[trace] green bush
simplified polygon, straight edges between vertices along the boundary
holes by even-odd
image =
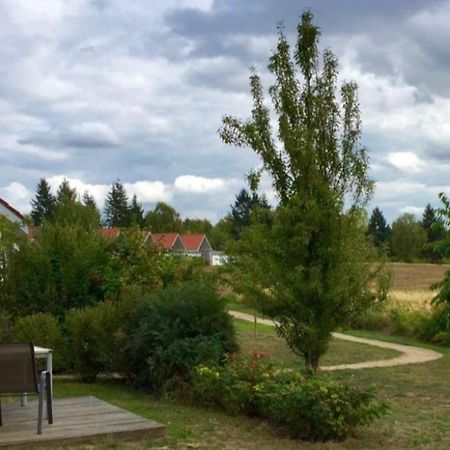
[[[65,342],[57,321],[52,315],[43,313],[37,313],[17,319],[13,327],[12,334],[12,339],[17,342],[33,342],[33,344],[42,347],[53,349],[53,367],[55,371],[61,370],[66,368],[65,348]]]
[[[10,338],[11,333],[12,323],[11,315],[6,312],[7,311],[0,311],[0,342],[4,341],[8,341]]]
[[[231,318],[226,312],[224,302],[210,285],[188,283],[160,290],[151,296],[137,308],[128,321],[126,350],[127,354],[127,373],[138,386],[148,388],[156,392],[164,390],[175,380],[188,380],[196,365],[207,362],[219,363],[225,354],[234,351],[236,347],[235,334]]]
[[[296,371],[280,368],[258,355],[250,357],[240,356],[232,358],[226,366],[198,366],[193,385],[194,397],[204,404],[218,406],[230,413],[256,416],[269,420],[273,425],[284,427],[291,436],[311,440],[343,439],[349,436],[357,426],[368,425],[375,419],[386,413],[388,407],[386,403],[378,401],[374,389],[359,390],[342,381],[337,381],[326,375],[306,376]]]
[[[430,340],[429,336],[430,334],[429,329],[432,318],[432,314],[428,311],[424,310],[407,308],[397,305],[393,306],[386,306],[377,308],[366,312],[351,323],[351,327],[355,329],[362,329],[381,332],[389,334],[416,338]]]
[[[65,323],[68,337],[68,345],[74,370],[80,374],[82,381],[91,382],[95,381],[99,372],[120,372],[123,367],[123,351],[126,338],[123,328],[126,318],[135,305],[126,302],[114,303],[102,302],[92,307],[71,310],[67,315]]]

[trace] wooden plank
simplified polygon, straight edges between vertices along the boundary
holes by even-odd
[[[109,439],[137,439],[145,437],[158,437],[165,434],[165,426],[124,410],[94,397],[80,397],[68,399],[59,399],[54,402],[54,424],[50,425],[44,421],[43,435],[36,435],[37,419],[37,406],[35,402],[30,402],[28,407],[23,408],[12,403],[3,406],[4,427],[0,427],[0,448],[13,447],[48,448],[49,446]]]

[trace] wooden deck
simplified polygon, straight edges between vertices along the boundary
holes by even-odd
[[[76,397],[78,398],[59,399],[54,401],[54,422],[51,426],[44,420],[43,431],[42,435],[37,435],[37,405],[36,401],[30,401],[27,407],[20,407],[17,403],[11,404],[2,404],[3,418],[3,427],[0,427],[0,449],[21,447],[30,448],[48,448],[52,446],[63,446],[83,442],[112,440],[128,440],[162,436],[165,432],[165,426],[129,412],[94,397]]]

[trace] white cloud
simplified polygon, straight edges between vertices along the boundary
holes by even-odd
[[[163,182],[159,181],[138,181],[134,183],[125,183],[125,187],[130,196],[136,195],[139,201],[144,203],[151,202],[163,201],[167,202],[172,199],[172,195],[169,189]]]
[[[426,166],[425,162],[420,159],[415,153],[407,151],[409,152],[397,152],[389,153],[387,157],[388,162],[393,166],[398,169],[402,171],[410,173],[414,173],[421,172]]]
[[[190,175],[184,175],[176,178],[174,185],[178,190],[186,192],[195,193],[207,193],[213,191],[219,191],[225,189],[225,181],[220,178],[207,178],[198,176]]]
[[[423,213],[424,209],[423,207],[409,206],[405,206],[407,207],[400,208],[400,212],[403,213],[408,213],[413,214],[416,216],[421,216]]]
[[[4,187],[0,188],[0,197],[4,198],[12,206],[21,212],[28,212],[30,208],[30,202],[32,194],[22,183],[13,182]]]

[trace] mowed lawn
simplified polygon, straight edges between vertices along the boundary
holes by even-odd
[[[332,376],[345,378],[359,386],[377,385],[380,396],[390,401],[392,410],[389,414],[366,429],[360,429],[356,436],[344,442],[318,443],[309,443],[286,438],[281,430],[275,430],[262,421],[245,417],[231,417],[217,411],[188,405],[174,399],[155,399],[144,393],[137,391],[117,382],[106,382],[90,385],[60,380],[56,381],[56,396],[93,395],[141,415],[167,424],[167,437],[158,440],[121,443],[107,442],[93,446],[85,445],[63,448],[90,449],[131,449],[148,448],[171,449],[248,449],[252,450],[311,449],[407,449],[411,448],[450,449],[450,355],[450,349],[433,346],[426,346],[444,352],[444,358],[431,363],[390,368],[335,372]],[[251,350],[268,351],[285,365],[295,367],[295,358],[270,327],[259,327],[255,340],[253,325],[236,321],[238,333],[243,351]],[[323,363],[330,364],[359,361],[365,354],[369,360],[389,356],[378,353],[379,349],[357,344],[357,349],[353,344],[341,341],[334,341]],[[418,344],[410,339],[385,337],[371,333],[354,333],[368,337],[385,339],[405,344]]]

